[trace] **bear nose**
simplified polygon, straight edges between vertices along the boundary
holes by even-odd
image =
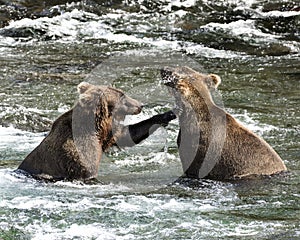
[[[176,77],[173,75],[174,69],[169,67],[165,67],[160,70],[160,71],[163,82],[163,84],[167,86],[174,87],[177,81]]]
[[[138,112],[140,113],[144,107],[144,104],[140,104],[142,105],[138,106]]]
[[[173,69],[169,67],[165,67],[160,70],[161,76],[163,79],[168,77],[172,75]]]

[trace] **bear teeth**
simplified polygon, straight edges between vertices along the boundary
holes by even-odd
[[[161,71],[162,83],[167,86],[174,87],[175,87],[177,80],[175,76],[173,76],[172,71],[168,68],[165,68],[161,69]]]

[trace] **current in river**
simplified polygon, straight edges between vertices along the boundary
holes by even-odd
[[[300,107],[300,3],[295,0],[274,1],[252,0],[198,0],[178,0],[156,1],[152,0],[72,1],[63,0],[51,1],[18,0],[14,1],[1,0],[0,5],[0,217],[0,239],[7,239],[165,239],[279,239],[300,239],[300,176]],[[161,128],[144,142],[131,148],[113,149],[102,158],[97,182],[91,184],[61,181],[53,183],[38,181],[19,174],[14,171],[23,159],[42,141],[56,118],[73,106],[78,98],[76,87],[82,81],[113,86],[121,89],[144,104],[142,113],[127,118],[128,123],[136,122],[173,108],[175,101],[161,82],[159,68],[172,64],[190,66],[204,73],[215,73],[223,79],[219,91],[225,109],[247,127],[265,139],[282,156],[290,174],[263,179],[225,182],[206,180],[196,180],[179,184],[173,183],[183,174],[176,143],[179,128],[178,121],[173,121],[165,128]]]

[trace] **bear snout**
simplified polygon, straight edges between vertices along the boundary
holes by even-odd
[[[176,85],[178,81],[178,80],[173,74],[173,73],[175,69],[174,69],[170,67],[165,67],[160,70],[160,71],[162,79],[163,84],[170,87],[174,88]]]
[[[139,114],[142,110],[143,108],[143,104],[140,103],[136,101],[133,105],[132,103],[128,105],[127,106],[127,110],[126,114],[133,115]]]
[[[136,112],[135,110],[134,114],[138,114],[143,110],[141,109],[145,106],[141,104],[141,105],[136,107]]]

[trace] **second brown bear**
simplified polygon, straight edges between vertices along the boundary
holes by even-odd
[[[160,126],[166,126],[170,121],[176,117],[172,111],[156,115],[148,119],[133,125],[125,126],[122,123],[126,115],[139,114],[143,106],[136,100],[129,97],[120,90],[111,87],[103,86],[97,86],[84,82],[78,85],[79,99],[78,103],[70,110],[59,117],[53,124],[50,132],[40,144],[23,160],[18,169],[26,172],[36,178],[51,180],[62,180],[60,179],[72,180],[76,179],[83,180],[94,178],[97,176],[102,152],[107,150],[112,146],[116,145],[120,147],[131,146],[140,142],[146,138]]]
[[[216,90],[221,81],[220,77],[214,74],[207,75],[199,73],[188,67],[178,67],[176,68],[165,68],[160,71],[165,85],[169,86],[171,91],[175,98],[179,111],[180,132],[177,140],[180,157],[185,175],[192,178],[206,178],[222,180],[254,176],[255,175],[270,175],[287,170],[283,161],[268,143],[248,129],[243,126],[232,116],[216,105],[212,97],[212,93]]]

